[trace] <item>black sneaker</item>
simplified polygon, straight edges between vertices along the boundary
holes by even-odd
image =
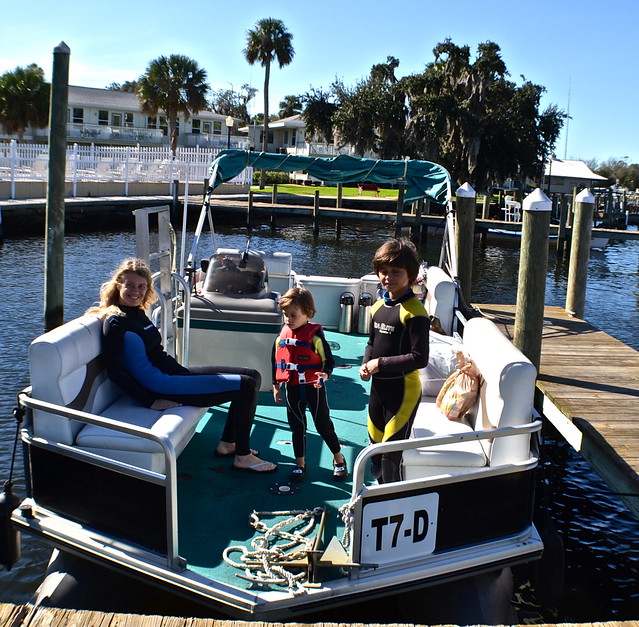
[[[306,476],[306,471],[305,467],[296,466],[291,472],[289,476],[289,481],[295,483],[300,483],[304,481]]]
[[[334,462],[333,464],[334,468],[333,473],[333,478],[340,481],[345,480],[348,476],[348,472],[345,458],[343,462]]]

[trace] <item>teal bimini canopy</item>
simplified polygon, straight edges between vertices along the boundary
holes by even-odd
[[[383,184],[404,181],[406,185],[404,200],[406,204],[425,198],[439,204],[445,204],[451,197],[451,178],[446,169],[432,162],[416,160],[385,160],[365,159],[342,155],[330,158],[310,157],[238,150],[224,150],[212,161],[209,188],[209,193],[217,186],[234,178],[247,167],[262,170],[289,172],[302,171],[320,180],[331,183],[352,183],[366,181]]]

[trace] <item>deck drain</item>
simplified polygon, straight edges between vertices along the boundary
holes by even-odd
[[[296,494],[300,491],[300,487],[292,485],[288,483],[277,483],[268,488],[269,492],[278,495],[282,496],[286,496]]]

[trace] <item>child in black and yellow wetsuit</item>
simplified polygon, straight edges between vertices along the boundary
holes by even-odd
[[[421,396],[421,387],[418,370],[427,365],[429,354],[429,317],[422,303],[412,291],[420,265],[415,247],[410,240],[401,238],[388,241],[377,250],[373,258],[373,268],[379,279],[383,290],[383,297],[373,305],[369,337],[359,375],[365,381],[372,380],[369,404],[368,429],[371,444],[408,438]],[[372,473],[381,484],[401,480],[401,451],[375,456],[372,460]]]
[[[302,482],[306,475],[306,406],[310,410],[316,429],[333,454],[333,478],[343,481],[348,475],[346,464],[330,415],[325,385],[334,367],[334,360],[321,325],[309,321],[315,314],[315,307],[312,295],[308,290],[301,288],[292,288],[281,297],[279,305],[284,315],[285,324],[274,345],[272,357],[273,369],[273,388],[274,400],[279,403],[283,400],[281,385],[285,384],[288,423],[291,429],[296,466],[290,474],[290,481]]]

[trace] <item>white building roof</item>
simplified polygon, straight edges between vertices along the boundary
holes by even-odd
[[[572,179],[580,179],[594,181],[604,181],[608,178],[596,174],[587,166],[585,162],[578,160],[563,160],[555,158],[545,164],[545,176],[562,177]]]
[[[139,112],[141,111],[140,101],[134,93],[105,89],[69,85],[68,104],[71,107],[88,107],[98,109],[103,109],[124,111]],[[227,116],[210,111],[203,110],[198,113],[196,117],[218,120],[225,120]]]

